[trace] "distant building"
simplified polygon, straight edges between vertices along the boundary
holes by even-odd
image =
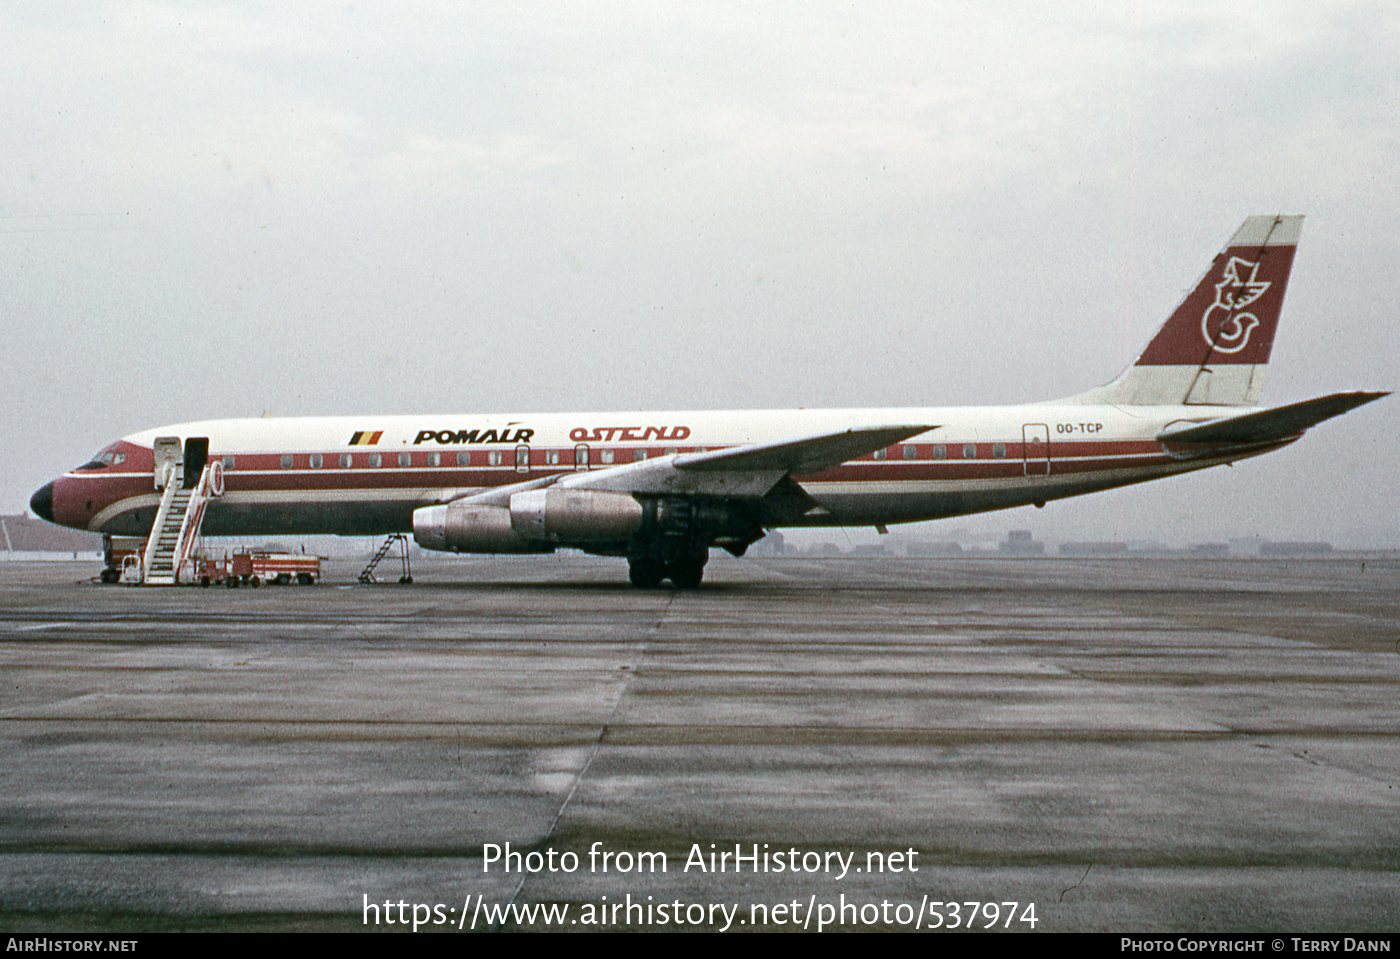
[[[949,541],[916,541],[908,544],[905,549],[908,556],[913,557],[953,557],[965,555],[959,542]]]
[[[1263,537],[1257,535],[1249,537],[1238,537],[1229,539],[1229,545],[1232,553],[1244,555],[1259,555],[1261,548],[1267,541]]]
[[[999,543],[997,549],[1000,554],[1010,556],[1036,556],[1043,555],[1045,550],[1045,544],[1034,540],[1031,530],[1013,530],[1008,532],[1006,539]]]
[[[1324,555],[1332,552],[1334,547],[1328,542],[1293,542],[1264,542],[1259,545],[1259,556],[1276,558],[1285,557],[1303,557]]]
[[[0,550],[13,553],[27,552],[82,553],[100,552],[102,548],[101,535],[94,533],[88,533],[62,527],[22,514],[0,516]]]
[[[782,534],[776,530],[770,532],[749,548],[748,555],[756,557],[779,557],[787,555],[795,555],[796,550],[787,545]]]
[[[1064,542],[1059,547],[1060,555],[1076,557],[1103,557],[1126,556],[1128,552],[1127,543],[1108,541],[1106,542]]]

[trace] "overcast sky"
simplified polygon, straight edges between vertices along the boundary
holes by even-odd
[[[1347,389],[1395,389],[1399,375],[1400,8],[1393,3],[1270,3],[534,4],[62,3],[0,4],[0,314],[5,350],[0,512],[23,511],[32,491],[116,437],[160,424],[215,416],[1017,403],[1068,395],[1110,379],[1137,353],[1246,214],[1308,214],[1264,393],[1271,404]],[[972,522],[975,529],[1031,528],[1045,538],[1205,540],[1246,533],[1360,545],[1400,544],[1400,400],[1388,399],[1318,428],[1290,449],[1234,467]]]

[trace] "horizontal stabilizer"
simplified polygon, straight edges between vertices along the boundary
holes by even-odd
[[[1160,434],[1157,439],[1167,443],[1242,444],[1267,443],[1299,434],[1313,426],[1389,394],[1385,392],[1348,392],[1334,394],[1284,406],[1203,424],[1169,429]]]
[[[822,471],[917,435],[938,428],[932,425],[896,425],[855,429],[776,443],[755,444],[700,453],[688,453],[677,456],[674,464],[677,469],[688,471],[773,471],[802,474]]]

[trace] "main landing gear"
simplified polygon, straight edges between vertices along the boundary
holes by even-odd
[[[691,590],[700,586],[711,545],[718,546],[737,556],[742,555],[749,544],[761,538],[763,534],[756,505],[749,502],[699,497],[657,497],[641,499],[645,518],[642,527],[627,544],[630,580],[637,588],[654,589],[667,579],[678,589]]]
[[[677,589],[695,589],[700,585],[708,555],[708,549],[700,549],[681,556],[664,558],[651,551],[629,555],[629,574],[631,583],[638,588],[649,589],[657,588],[663,580],[669,579]]]

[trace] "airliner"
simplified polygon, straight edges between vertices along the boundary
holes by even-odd
[[[379,535],[411,532],[423,548],[462,553],[548,553],[562,547],[627,559],[634,586],[698,587],[711,547],[740,555],[770,529],[817,526],[885,526],[1032,505],[1226,464],[1286,447],[1316,424],[1388,394],[1381,392],[1342,392],[1268,409],[1257,405],[1302,224],[1301,216],[1256,216],[1247,218],[1133,364],[1110,383],[1058,401],[1016,406],[758,411],[469,414],[212,420],[159,427],[119,439],[32,496],[33,513],[56,524],[113,535],[155,537],[174,483],[205,488],[201,533],[214,536],[301,534]]]

